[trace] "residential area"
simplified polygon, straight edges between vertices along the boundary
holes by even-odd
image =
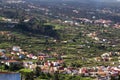
[[[12,80],[16,78],[23,80],[81,80],[119,80],[120,78],[120,34],[120,30],[119,32],[120,26],[120,10],[119,1],[100,1],[92,0],[88,1],[84,0],[75,1],[71,0],[66,1],[64,0],[59,1],[57,0],[50,0],[52,1],[44,0],[0,0],[0,71],[0,80],[6,75],[7,80],[10,74]]]

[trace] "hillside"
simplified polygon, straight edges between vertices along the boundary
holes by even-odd
[[[105,77],[115,78],[113,73],[118,76],[119,76],[120,50],[120,22],[120,9],[118,3],[106,3],[102,4],[102,2],[96,2],[92,0],[86,1],[88,0],[81,0],[78,2],[71,0],[65,0],[59,1],[51,0],[53,1],[43,0],[24,0],[27,1],[23,3],[19,2],[16,5],[16,2],[4,3],[0,6],[0,57],[1,63],[0,69],[4,71],[20,72],[25,80],[36,80],[44,79],[49,80],[49,79],[54,80],[92,80],[97,79],[103,77],[103,73],[110,76],[105,76]],[[21,64],[6,64],[9,63],[16,63],[16,62]]]

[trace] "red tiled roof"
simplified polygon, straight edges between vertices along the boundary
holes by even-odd
[[[4,62],[18,62],[20,61],[12,60],[7,60]]]
[[[0,72],[0,74],[15,74],[15,72]]]

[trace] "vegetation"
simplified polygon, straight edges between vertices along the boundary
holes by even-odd
[[[22,75],[22,79],[25,80],[34,80],[33,71],[32,71],[28,69],[22,69],[19,71]]]
[[[69,2],[60,2],[59,4],[55,2],[54,3],[44,2],[44,0],[41,4],[38,0],[34,1],[29,1],[23,4],[22,3],[18,4],[10,4],[4,3],[0,5],[1,9],[0,10],[0,49],[6,49],[8,54],[12,46],[19,46],[25,51],[29,53],[32,53],[36,55],[39,53],[43,53],[52,55],[56,53],[59,55],[63,55],[67,56],[62,59],[66,62],[62,65],[66,67],[68,66],[77,68],[87,66],[92,67],[90,66],[105,65],[111,65],[112,61],[104,62],[98,62],[94,61],[94,58],[97,57],[106,52],[115,52],[120,51],[120,44],[118,44],[120,41],[120,33],[119,28],[114,28],[111,26],[105,27],[104,25],[98,24],[95,25],[90,23],[84,22],[78,19],[80,18],[84,18],[92,20],[94,20],[93,17],[94,15],[96,20],[101,19],[101,18],[107,20],[111,20],[114,22],[111,24],[118,23],[119,23],[120,17],[118,13],[120,13],[119,6],[119,4],[116,8],[114,5],[110,5],[106,6],[103,3],[103,6],[90,5],[86,4],[77,3]],[[93,80],[90,78],[82,78],[81,76],[77,76],[65,74],[60,74],[57,72],[53,74],[42,73],[38,66],[35,71],[33,71],[26,69],[22,69],[22,66],[18,65],[12,65],[9,67],[6,65],[2,65],[0,69],[12,71],[20,70],[20,72],[23,76],[22,75],[23,79],[28,80],[32,80],[35,78],[38,80],[42,79],[49,80]],[[60,57],[57,57],[48,59],[47,60],[53,61],[58,59]],[[103,13],[104,9],[109,9],[108,13]],[[75,23],[76,22],[80,24],[78,25],[74,25],[76,24],[69,23],[69,21]],[[2,20],[2,18],[8,18],[8,22],[7,20]],[[113,57],[114,61],[118,59],[115,57]],[[9,22],[9,18],[14,20]],[[90,34],[95,34],[95,35],[91,37]],[[32,60],[30,61],[37,62],[37,60],[36,60]],[[68,21],[68,23],[65,23],[65,21]],[[111,13],[113,10],[114,14]],[[11,55],[6,54],[6,55],[11,56]],[[28,21],[24,21],[27,20],[28,18]],[[18,22],[16,23],[13,22]]]

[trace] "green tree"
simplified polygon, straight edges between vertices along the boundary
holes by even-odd
[[[25,80],[34,80],[34,74],[32,70],[26,69],[22,69],[19,71],[22,75],[22,79]]]
[[[59,77],[59,72],[57,70],[54,74],[54,80],[60,80]]]
[[[35,70],[35,73],[36,77],[40,76],[41,72],[41,68],[37,66]]]

